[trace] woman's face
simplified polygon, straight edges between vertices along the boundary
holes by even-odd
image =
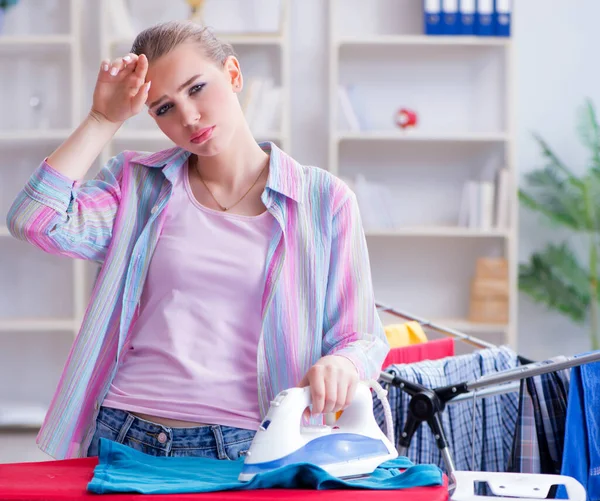
[[[165,135],[177,145],[200,156],[214,156],[228,147],[236,130],[240,125],[243,117],[236,94],[242,89],[242,77],[238,62],[233,56],[229,58],[223,66],[207,58],[197,43],[185,43],[150,63],[146,79],[151,81],[151,86],[146,104],[149,108],[149,112]]]

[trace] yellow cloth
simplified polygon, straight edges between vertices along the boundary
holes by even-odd
[[[414,321],[410,321],[402,324],[393,324],[385,326],[385,333],[391,349],[394,348],[427,342],[427,337],[419,322]]]

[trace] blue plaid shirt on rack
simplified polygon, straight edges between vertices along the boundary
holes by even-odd
[[[442,422],[453,460],[458,470],[475,471],[504,471],[510,456],[517,417],[517,393],[513,393],[477,399],[475,403],[475,416],[473,421],[473,401],[469,400],[454,404],[449,404],[442,413]],[[483,376],[514,368],[518,365],[517,354],[505,347],[476,351],[471,354],[430,361],[388,367],[387,372],[429,388],[435,388],[463,382],[471,382]],[[427,424],[422,424],[414,434],[407,455],[415,463],[437,464],[440,468],[445,469],[444,463],[431,431]],[[408,413],[408,405],[411,397],[399,388],[388,386],[388,399],[391,407],[396,439],[401,435]],[[376,419],[384,430],[385,421],[382,405],[378,399],[374,405]]]
[[[527,473],[561,474],[569,385],[569,371],[563,370],[529,378],[521,382],[519,410],[519,418],[516,428],[514,445],[507,471]]]

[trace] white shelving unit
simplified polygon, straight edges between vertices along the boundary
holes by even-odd
[[[82,0],[59,0],[35,6],[23,1],[8,10],[4,31],[0,36],[0,74],[12,76],[3,80],[3,91],[0,101],[3,111],[0,115],[0,284],[0,378],[8,384],[0,385],[0,428],[35,429],[39,427],[51,398],[84,312],[84,262],[45,254],[32,246],[11,238],[5,223],[9,205],[40,162],[56,148],[78,124],[81,118],[82,70],[80,20]],[[28,440],[22,446],[34,449]],[[32,452],[28,457],[43,458]]]
[[[422,226],[420,227],[405,227],[392,230],[367,230],[365,233],[367,237],[443,237],[466,238],[509,238],[509,231],[497,229],[475,231],[467,228],[457,227],[429,226]]]
[[[32,46],[37,45],[42,46],[55,45],[59,45],[73,46],[76,40],[73,35],[33,35],[29,36],[5,36],[0,39],[0,46],[25,46],[23,45]]]
[[[517,205],[515,183],[513,96],[511,87],[513,66],[512,42],[509,38],[445,36],[427,36],[423,34],[422,3],[409,0],[371,0],[329,0],[329,170],[335,174],[352,182],[358,175],[385,184],[393,193],[395,218],[400,220],[394,228],[365,228],[370,255],[376,297],[382,302],[450,327],[516,348],[517,266]],[[475,271],[475,259],[489,255],[507,257],[510,267],[509,324],[476,324],[468,321],[469,285]],[[458,216],[463,185],[468,179],[491,180],[499,168],[507,168],[511,179],[509,226],[482,230],[458,226]],[[340,115],[344,112],[337,93],[340,85],[354,89],[349,101],[361,123],[359,130],[340,127]],[[403,130],[393,122],[398,108],[415,109],[419,120],[415,129]]]
[[[447,142],[468,143],[502,143],[506,142],[508,138],[505,134],[499,133],[478,134],[474,133],[459,133],[433,134],[421,133],[417,131],[376,131],[342,132],[337,133],[333,138],[339,142],[348,141],[391,141],[441,143]]]
[[[353,36],[341,36],[335,42],[337,46],[379,46],[390,45],[401,46],[410,45],[414,46],[425,45],[433,45],[446,46],[450,45],[459,46],[506,46],[510,45],[510,40],[503,38],[464,36],[435,36],[413,35],[387,35]]]
[[[254,136],[258,142],[269,140],[274,142],[285,150],[290,151],[290,133],[291,129],[290,110],[290,9],[289,0],[275,0],[270,2],[275,7],[280,6],[280,29],[278,33],[236,34],[222,34],[217,31],[216,35],[223,40],[231,43],[239,57],[246,84],[252,76],[273,78],[277,85],[282,87],[282,96],[279,119],[281,124],[279,130],[270,131]],[[125,149],[131,149],[147,151],[155,151],[173,146],[146,113],[143,113],[127,122],[103,152],[100,160],[103,165],[110,157]],[[111,24],[107,0],[102,0],[100,31],[101,58],[113,59],[129,52],[133,38],[114,35],[111,31]],[[143,6],[150,14],[158,0],[150,0]],[[143,19],[142,24],[146,26],[165,19]],[[158,6],[155,12],[162,12]]]

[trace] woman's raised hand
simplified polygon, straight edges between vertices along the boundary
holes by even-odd
[[[148,66],[148,61],[145,55],[130,54],[112,61],[106,60],[102,61],[93,96],[93,102],[90,114],[98,120],[104,120],[114,123],[121,123],[140,112],[147,98],[150,82],[145,82]]]

